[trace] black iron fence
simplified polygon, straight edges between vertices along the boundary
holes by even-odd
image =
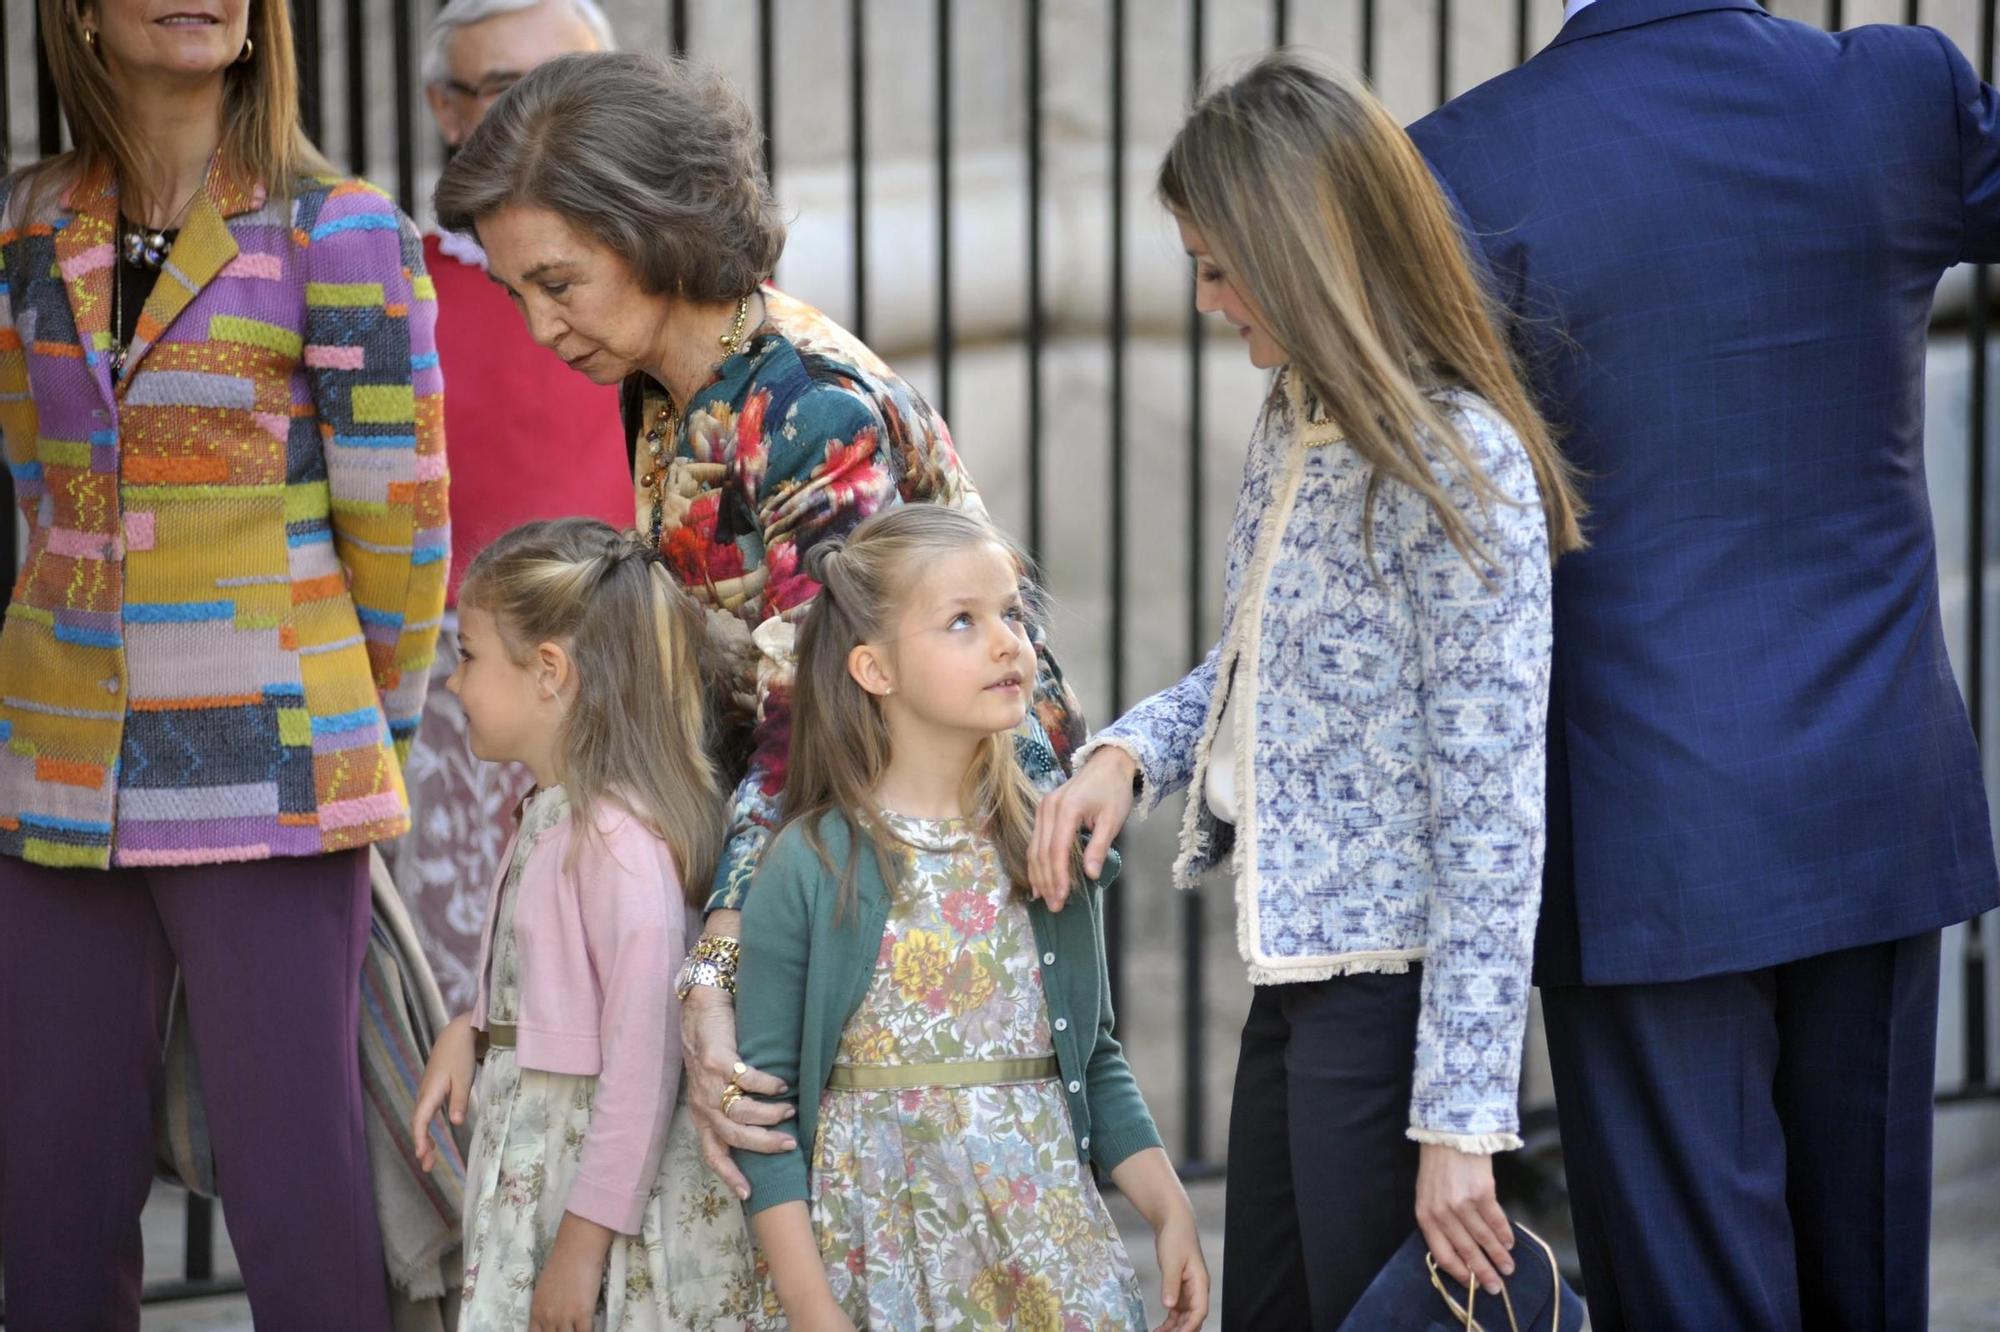
[[[1096,61],[1102,81],[1108,251],[1100,328],[1105,368],[1102,591],[1110,616],[1094,716],[1113,716],[1132,700],[1131,628],[1136,608],[1133,603],[1129,353],[1132,346],[1127,164],[1135,15],[1152,30],[1168,16],[1186,32],[1184,63],[1162,68],[1155,42],[1142,77],[1151,88],[1168,79],[1192,93],[1210,68],[1216,25],[1225,19],[1239,48],[1246,20],[1261,27],[1261,42],[1325,41],[1329,13],[1352,25],[1339,50],[1372,78],[1428,79],[1431,105],[1494,71],[1459,67],[1526,59],[1558,26],[1551,0],[1484,0],[1477,17],[1489,37],[1496,22],[1510,42],[1465,60],[1466,5],[1430,0],[1427,51],[1383,50],[1390,19],[1409,28],[1408,10],[1370,0],[1292,7],[1283,0],[1192,0],[1133,8],[1123,0],[1017,0],[1019,135],[1023,187],[1020,226],[1026,278],[1020,326],[1025,421],[1016,444],[1025,500],[1021,521],[1031,551],[1050,550],[1051,429],[1051,367],[1057,352],[1048,303],[1050,64]],[[408,212],[421,215],[420,180],[442,156],[420,104],[419,40],[433,0],[291,0],[299,36],[302,112],[308,131],[350,169],[390,187]],[[929,22],[935,235],[930,393],[951,419],[958,355],[955,285],[966,259],[954,250],[954,83],[975,57],[958,36],[977,0],[926,0],[879,0],[843,0],[851,290],[844,320],[865,340],[871,327],[870,177],[881,165],[870,150],[870,39],[886,23]],[[1975,728],[1985,736],[1988,528],[1988,271],[1980,266],[1970,274],[1970,297],[1942,334],[1962,334],[1969,353],[1969,403],[1963,415],[1965,559],[1955,573],[1966,589],[1965,633],[1957,655]],[[1180,446],[1185,511],[1178,518],[1187,574],[1178,612],[1185,666],[1201,657],[1214,631],[1208,489],[1232,481],[1212,468],[1214,441],[1203,431],[1208,392],[1207,338],[1188,300],[1184,376],[1186,434]],[[1203,1018],[1207,1005],[1203,903],[1191,893],[1177,903],[1180,1076],[1178,1155],[1193,1174],[1209,1169],[1212,1129]],[[65,139],[46,64],[21,48],[40,43],[34,0],[0,0],[0,145],[16,147],[15,128],[31,110],[35,130],[15,155],[58,153]],[[1931,22],[1945,27],[1992,79],[1996,0],[1779,0],[1771,9],[1836,30],[1851,21]],[[804,18],[803,0],[730,7],[727,25],[754,29],[754,51],[746,62],[765,127],[765,155],[783,197],[785,164],[778,155],[780,21]],[[2000,1096],[1988,1064],[1986,939],[1974,920],[1961,951],[1963,1070],[1960,1084],[1939,1094],[1940,1103]],[[148,1300],[187,1298],[237,1288],[213,1275],[211,1208],[189,1199],[183,1279],[147,1290]],[[706,39],[722,27],[706,6],[668,0],[656,28],[670,50],[707,58]],[[1109,895],[1107,929],[1114,985],[1126,986],[1129,892]],[[1097,30],[1093,45],[1077,49],[1078,21]],[[1066,36],[1060,51],[1049,48],[1057,18]],[[1147,521],[1172,522],[1175,516],[1148,505]],[[343,113],[337,126],[326,115],[334,101]],[[13,548],[0,542],[10,579]]]

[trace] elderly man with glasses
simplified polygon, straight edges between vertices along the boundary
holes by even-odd
[[[448,672],[456,659],[455,611],[457,579],[479,548],[522,521],[587,514],[626,528],[635,514],[615,389],[593,385],[533,342],[502,288],[487,280],[485,257],[469,238],[434,232],[424,236],[424,253],[438,296],[437,348],[450,394],[445,411],[447,446],[454,484],[450,499],[453,534],[451,596],[437,656],[437,671]],[[530,781],[524,771],[495,769],[472,758],[460,708],[438,678],[433,683],[407,772],[413,827],[390,854],[396,879],[408,902],[449,1005],[456,1011],[471,1003],[484,899],[508,830],[508,812]],[[538,65],[563,54],[613,49],[611,26],[593,0],[450,0],[431,25],[423,68],[427,100],[448,149],[455,151],[512,84]]]

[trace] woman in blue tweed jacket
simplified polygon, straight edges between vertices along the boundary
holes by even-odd
[[[1230,1130],[1224,1328],[1335,1327],[1418,1220],[1442,1267],[1497,1288],[1513,1237],[1494,1199],[1490,1153],[1517,1146],[1516,1097],[1543,852],[1544,730],[1550,667],[1552,557],[1579,544],[1578,511],[1565,471],[1496,331],[1447,204],[1408,139],[1359,81],[1283,52],[1203,99],[1170,148],[1158,184],[1196,266],[1198,306],[1236,325],[1255,364],[1277,370],[1253,437],[1228,548],[1223,639],[1186,679],[1142,703],[1078,751],[1077,777],[1043,802],[1036,842],[1036,889],[1059,891],[1064,849],[1088,825],[1092,868],[1128,815],[1188,785],[1177,884],[1228,858],[1236,880],[1239,944],[1257,991],[1243,1037]]]

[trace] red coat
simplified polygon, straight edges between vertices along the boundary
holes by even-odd
[[[434,233],[424,237],[424,255],[437,291],[437,347],[448,392],[445,399],[446,448],[451,472],[452,561],[448,595],[454,605],[464,571],[481,548],[515,526],[532,520],[582,515],[598,517],[622,530],[633,526],[634,505],[615,387],[596,385],[535,344],[502,287],[490,280],[483,269],[446,253]]]

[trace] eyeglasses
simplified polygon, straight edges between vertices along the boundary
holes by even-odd
[[[475,85],[468,84],[453,78],[445,78],[442,86],[448,91],[464,99],[482,104],[489,104],[503,95],[523,77],[523,73],[515,71],[496,71],[485,76]]]

